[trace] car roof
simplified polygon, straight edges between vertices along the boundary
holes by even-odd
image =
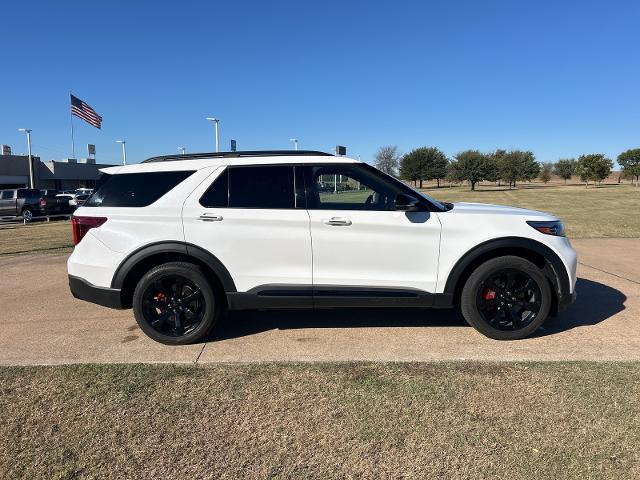
[[[108,174],[137,173],[164,171],[197,170],[209,167],[245,165],[296,164],[318,164],[362,163],[352,158],[331,155],[318,152],[311,154],[305,152],[299,155],[292,154],[284,154],[245,156],[214,156],[217,154],[198,154],[197,158],[188,155],[182,158],[181,156],[157,157],[141,163],[122,166],[108,167],[99,170]],[[160,157],[162,160],[154,160]]]

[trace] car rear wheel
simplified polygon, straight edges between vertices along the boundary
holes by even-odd
[[[505,256],[492,259],[479,266],[469,277],[464,286],[461,296],[461,308],[464,318],[469,324],[488,337],[499,340],[512,340],[525,338],[537,330],[545,321],[549,313],[552,301],[549,283],[538,267],[524,258],[512,256]]]
[[[133,297],[133,309],[136,320],[141,329],[151,338],[164,344],[177,345],[189,344],[202,339],[210,332],[220,315],[222,304],[222,293],[216,291],[197,265],[184,262],[171,262],[154,267],[142,277],[136,286]]]
[[[33,219],[33,213],[31,209],[29,208],[25,208],[21,211],[23,219],[27,222],[31,222]]]

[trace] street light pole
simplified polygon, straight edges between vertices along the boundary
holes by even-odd
[[[124,165],[126,165],[126,149],[125,144],[126,146],[126,141],[124,140],[117,140],[116,143],[120,143],[122,146],[123,164]]]
[[[32,154],[31,141],[31,135],[32,129],[27,129],[22,128],[18,130],[26,133],[27,139],[28,152],[29,172],[29,188],[34,189],[33,166]]]
[[[215,126],[215,141],[216,153],[219,152],[219,119],[211,117],[207,117],[206,120],[213,122]]]
[[[185,147],[178,147],[178,150],[182,152],[181,153],[183,156],[185,153]]]
[[[298,149],[298,139],[294,138],[291,138],[290,141],[294,143],[294,150],[297,151]]]

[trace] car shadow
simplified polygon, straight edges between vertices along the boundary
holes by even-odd
[[[228,312],[204,342],[219,341],[253,335],[272,330],[281,330],[311,328],[361,328],[384,327],[455,327],[468,326],[456,309],[437,310],[433,309],[409,309],[390,308],[386,309],[342,309],[251,311]],[[576,303],[554,318],[550,318],[534,336],[539,337],[558,333],[582,326],[591,326],[604,321],[624,309],[625,295],[612,287],[586,279],[578,279],[577,286],[578,297]]]
[[[569,330],[578,327],[595,325],[604,321],[625,309],[626,294],[608,285],[578,277],[576,285],[577,297],[576,302],[565,310],[559,313],[557,317],[551,318],[533,336],[545,336]]]

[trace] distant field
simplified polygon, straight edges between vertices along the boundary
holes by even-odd
[[[37,251],[48,251],[72,248],[73,244],[72,228],[70,221],[64,220],[59,221],[43,222],[35,222],[27,225],[19,224],[6,225],[0,228],[0,255],[4,254],[27,253]]]
[[[453,202],[469,202],[490,203],[516,206],[549,212],[559,216],[565,223],[568,236],[576,238],[623,237],[640,237],[640,188],[624,185],[611,184],[598,187],[586,188],[582,185],[560,186],[525,186],[512,190],[481,185],[477,191],[470,191],[469,186],[422,189],[425,193],[439,200]]]
[[[0,478],[261,478],[451,478],[554,479],[558,478],[637,479],[640,475],[640,363],[481,363],[353,364],[266,364],[199,367],[120,365],[13,368],[0,368]]]

